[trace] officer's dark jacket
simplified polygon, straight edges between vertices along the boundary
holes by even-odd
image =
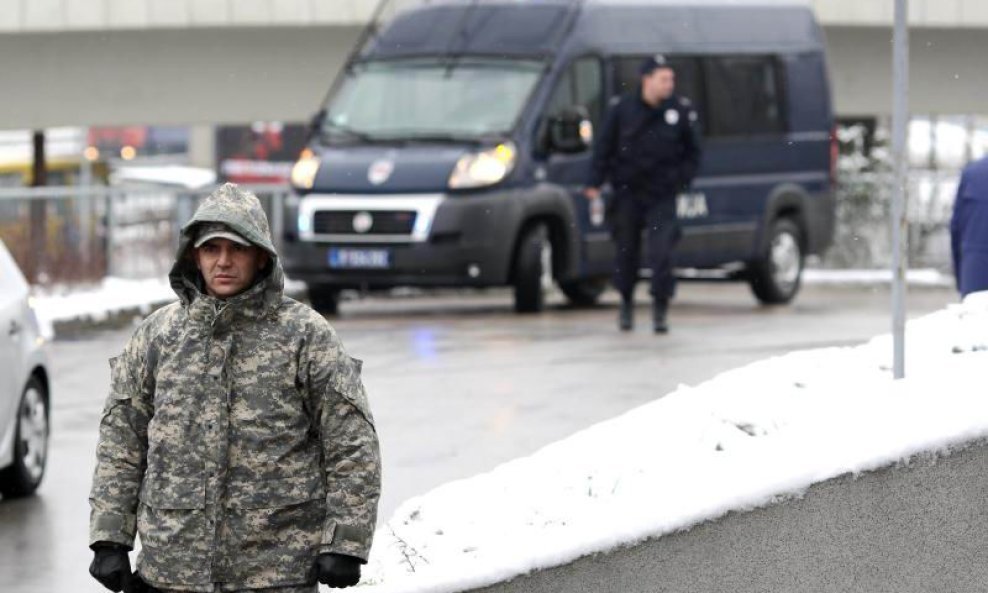
[[[643,102],[640,89],[634,93],[625,95],[609,109],[594,149],[593,164],[589,186],[599,187],[609,180],[617,193],[632,193],[663,197],[672,196],[692,182],[699,166],[701,154],[699,126],[696,112],[688,99],[674,95],[654,108]]]
[[[954,269],[959,289],[962,295],[988,290],[988,158],[984,158],[969,165],[963,172],[958,190],[951,223],[951,234]]]

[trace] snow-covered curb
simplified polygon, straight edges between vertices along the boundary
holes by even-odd
[[[890,285],[893,279],[891,270],[850,269],[844,270],[835,270],[815,268],[807,268],[803,274],[803,282],[812,285]],[[954,277],[934,269],[914,269],[907,271],[906,281],[909,285],[920,287],[955,287]]]
[[[57,287],[49,290],[33,287],[31,301],[44,335],[49,339],[54,337],[56,324],[70,322],[99,324],[114,316],[130,313],[143,316],[158,307],[176,300],[177,296],[166,278],[159,278],[138,280],[108,277],[98,284],[86,288],[72,287]],[[304,284],[286,279],[286,294],[304,293]]]
[[[500,582],[530,571],[564,564],[580,557],[686,529],[730,512],[763,506],[839,475],[874,470],[923,452],[934,451],[988,436],[988,400],[984,392],[984,369],[988,361],[988,295],[983,294],[909,324],[908,377],[903,382],[890,380],[890,338],[881,336],[860,347],[805,351],[767,360],[725,373],[696,387],[684,386],[668,396],[478,476],[448,484],[402,505],[388,523],[379,528],[364,587],[376,593],[461,591]]]
[[[55,324],[62,322],[85,322],[100,323],[115,315],[130,311],[144,316],[157,306],[176,300],[176,295],[165,278],[157,279],[136,280],[108,277],[97,285],[85,288],[71,287],[59,287],[49,290],[33,287],[31,302],[43,331],[49,339],[53,337]]]

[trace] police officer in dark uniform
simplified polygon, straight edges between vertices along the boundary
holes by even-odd
[[[697,115],[689,100],[674,94],[675,74],[665,58],[661,55],[647,58],[640,67],[641,83],[636,91],[623,97],[610,108],[595,146],[591,179],[585,193],[589,199],[600,199],[600,186],[609,181],[615,192],[606,212],[617,247],[614,282],[622,297],[618,327],[626,331],[633,328],[633,293],[639,275],[642,231],[646,232],[653,302],[653,328],[656,333],[666,333],[668,328],[666,319],[668,304],[675,291],[672,253],[680,234],[676,209],[676,195],[690,185],[698,169],[701,152]]]

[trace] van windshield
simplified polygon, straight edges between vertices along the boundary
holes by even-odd
[[[323,139],[331,142],[360,140],[476,139],[510,132],[542,71],[542,63],[534,60],[474,59],[449,63],[430,59],[369,62],[355,66],[330,104],[322,124]]]

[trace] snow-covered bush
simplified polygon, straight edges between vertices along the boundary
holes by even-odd
[[[839,128],[837,133],[841,151],[838,161],[837,210],[834,243],[825,259],[825,266],[836,268],[874,268],[888,265],[890,254],[890,189],[888,182],[891,169],[888,151],[882,146],[877,146],[868,153],[866,149],[866,128],[859,124]]]
[[[828,268],[885,268],[891,264],[891,206],[892,164],[887,134],[880,127],[872,139],[873,146],[867,151],[867,128],[859,124],[838,127],[838,140],[841,147],[838,168],[836,227],[833,247],[826,254],[822,264]],[[950,271],[948,224],[959,170],[916,169],[910,171],[907,186],[907,209],[910,226],[908,252],[910,265]]]

